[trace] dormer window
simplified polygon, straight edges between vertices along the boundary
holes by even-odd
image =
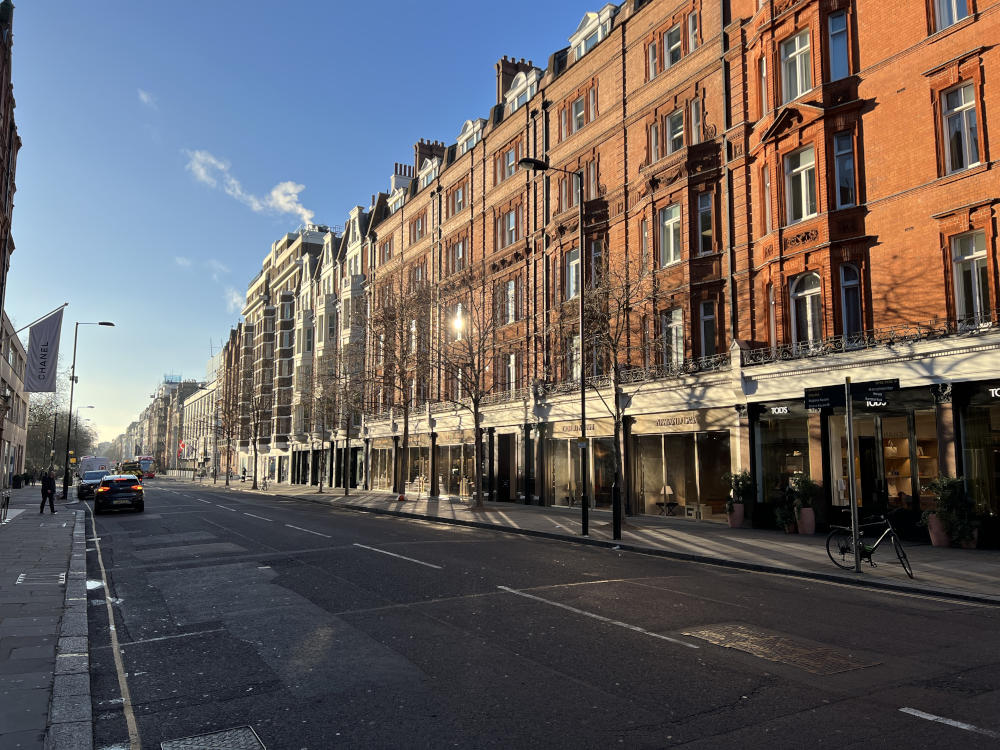
[[[483,119],[467,120],[464,124],[462,130],[457,139],[459,153],[463,154],[472,149],[482,138],[482,130],[485,120]]]
[[[527,72],[523,71],[515,76],[504,98],[510,114],[514,112],[529,102],[537,92],[538,83],[541,77],[542,71],[536,67]]]
[[[422,189],[428,186],[437,178],[439,168],[441,161],[440,157],[433,159],[425,159],[418,174],[420,188]]]
[[[405,201],[405,191],[399,188],[389,199],[389,205],[390,213],[393,214],[399,210],[403,205]]]
[[[574,51],[574,60],[579,60],[607,36],[610,31],[617,8],[613,3],[609,3],[597,12],[589,12],[585,14],[576,31],[569,39],[571,47]]]

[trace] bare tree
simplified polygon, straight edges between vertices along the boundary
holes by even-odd
[[[436,353],[445,385],[441,398],[471,412],[474,429],[474,489],[473,506],[480,509],[483,505],[483,484],[482,409],[484,399],[494,390],[495,378],[490,375],[490,365],[495,353],[496,335],[499,317],[503,312],[503,302],[493,291],[481,266],[475,265],[460,272],[442,292],[447,297],[441,310],[441,330],[437,340]]]
[[[228,488],[231,468],[232,447],[234,440],[238,439],[242,422],[237,384],[239,381],[226,371],[224,375],[221,390],[216,392],[216,417],[217,423],[214,428],[217,434],[223,438],[226,446],[226,460],[225,483]]]
[[[403,420],[402,448],[396,458],[395,472],[397,484],[392,491],[403,495],[408,473],[409,424],[411,410],[423,400],[429,372],[429,333],[431,290],[427,282],[410,276],[404,284],[403,268],[394,278],[378,287],[369,324],[371,338],[374,349],[376,369],[381,371],[380,386],[388,390],[388,404],[400,410]]]
[[[586,341],[581,344],[584,362],[590,364],[605,376],[589,378],[588,382],[597,394],[614,421],[614,484],[612,490],[613,538],[621,538],[622,496],[629,497],[623,464],[623,428],[625,412],[631,399],[623,391],[623,376],[631,367],[629,352],[641,339],[640,314],[649,298],[649,284],[645,283],[640,264],[627,256],[613,263],[600,262],[593,268],[589,286],[584,290],[584,317]]]

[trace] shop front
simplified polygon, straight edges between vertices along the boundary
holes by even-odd
[[[848,433],[843,397],[828,406],[807,410],[804,397],[753,405],[755,470],[757,481],[757,500],[764,515],[768,507],[782,501],[792,480],[804,476],[824,486],[823,496],[816,507],[818,521],[825,523],[841,523],[850,504],[849,482],[853,482],[862,515],[880,514],[899,509],[904,513],[897,517],[899,527],[913,531],[922,511],[934,506],[927,484],[939,475],[947,446],[941,445],[942,423],[933,388],[924,386],[885,392],[880,398],[853,397],[853,434],[854,466],[849,466]],[[769,519],[754,515],[755,525],[766,525]]]
[[[636,417],[631,428],[632,505],[636,513],[721,521],[725,519],[725,505],[729,490],[724,477],[731,469],[730,431],[738,427],[735,410],[718,408]]]
[[[570,507],[580,505],[580,421],[554,422],[541,428],[544,436],[545,473],[546,481],[545,488],[547,505]],[[586,488],[590,507],[611,509],[614,478],[614,454],[613,421],[609,419],[587,420],[587,432],[586,445],[588,474]]]
[[[967,384],[960,413],[961,435],[961,461],[962,473],[966,480],[966,488],[976,505],[978,514],[995,518],[1000,514],[1000,381],[987,381]]]
[[[457,430],[439,433],[436,443],[436,468],[438,476],[438,491],[440,495],[460,497],[467,497],[471,495],[475,480],[475,447],[474,430]]]
[[[392,491],[393,485],[394,463],[393,459],[394,449],[394,441],[392,437],[378,437],[371,440],[370,455],[370,481],[372,490]]]

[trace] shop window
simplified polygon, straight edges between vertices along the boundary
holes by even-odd
[[[817,346],[822,338],[822,296],[820,279],[817,273],[807,273],[800,276],[792,282],[790,293],[792,313],[792,340],[797,349],[809,350]]]
[[[991,320],[989,285],[984,231],[963,234],[953,238],[951,242],[953,255],[956,315],[961,329],[969,330],[990,324]]]
[[[811,63],[809,34],[808,30],[804,30],[787,40],[781,43],[780,48],[782,64],[782,84],[783,104],[794,100],[811,89]]]
[[[840,267],[841,297],[843,321],[843,334],[848,340],[848,345],[853,344],[863,329],[861,299],[860,273],[855,265],[845,264]]]
[[[975,503],[977,512],[983,515],[1000,516],[1000,398],[989,395],[992,389],[982,389],[980,393],[973,395],[963,413],[962,426],[962,463],[968,493]]]
[[[979,163],[978,133],[974,87],[972,83],[965,83],[942,94],[943,130],[945,137],[945,161],[947,173],[952,173],[966,169]]]

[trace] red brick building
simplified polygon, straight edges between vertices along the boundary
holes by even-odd
[[[453,145],[420,140],[412,167],[398,165],[387,197],[390,214],[370,226],[369,318],[408,299],[407,317],[368,335],[373,404],[365,429],[371,486],[466,495],[473,474],[475,426],[468,407],[473,369],[482,377],[482,443],[487,484],[496,499],[568,505],[578,496],[579,374],[588,376],[588,495],[597,507],[610,505],[616,455],[610,374],[618,362],[627,406],[620,439],[628,511],[720,518],[727,493],[722,474],[744,468],[756,475],[759,503],[771,503],[793,476],[808,475],[824,486],[821,521],[845,503],[851,474],[863,505],[919,510],[930,502],[925,483],[939,473],[963,475],[982,510],[996,514],[1000,500],[1000,344],[996,245],[999,187],[988,136],[997,112],[998,53],[987,41],[1000,37],[1000,3],[986,0],[736,0],[720,3],[631,1],[590,11],[544,68],[506,56],[497,63],[497,102],[486,117],[466,121]],[[856,402],[855,467],[848,468],[843,407],[806,408],[805,388],[842,385],[848,376],[857,381],[899,379],[900,390]],[[612,351],[579,334],[578,294],[600,290],[624,333]],[[486,359],[448,366],[456,341],[474,333],[472,307],[491,309]],[[544,161],[548,171],[519,169],[523,157]],[[581,201],[585,240],[579,247]]]

